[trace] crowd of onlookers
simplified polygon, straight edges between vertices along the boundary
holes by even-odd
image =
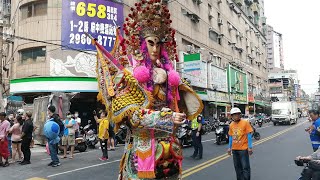
[[[32,148],[34,144],[33,134],[36,128],[33,123],[32,114],[30,111],[25,112],[23,109],[19,109],[16,113],[10,113],[0,112],[0,166],[6,167],[13,163],[18,163],[22,165],[30,164],[31,153],[30,148]],[[47,151],[50,156],[52,161],[47,165],[54,167],[60,166],[60,158],[67,158],[67,150],[70,148],[69,160],[74,158],[74,151],[76,143],[76,138],[81,135],[80,128],[81,122],[78,111],[73,114],[68,111],[64,119],[57,114],[55,106],[49,106],[47,110],[47,122],[52,121],[58,125],[59,129],[58,139],[49,139],[52,137],[46,137],[47,141]],[[98,126],[97,128],[98,132],[97,132],[102,152],[102,157],[98,159],[102,161],[108,160],[108,151],[111,151],[115,150],[115,146],[114,137],[115,139],[114,124],[107,117],[107,111],[100,111],[97,114],[94,110],[93,115]],[[59,146],[62,147],[63,155],[59,158],[58,156]]]
[[[32,113],[30,112],[19,111],[15,114],[11,113],[7,115],[4,111],[0,113],[0,166],[7,167],[10,163],[14,163],[19,162],[19,164],[24,165],[31,164],[30,159],[31,153],[30,149],[33,145],[33,133],[35,129],[32,118]],[[9,162],[10,157],[11,161]]]

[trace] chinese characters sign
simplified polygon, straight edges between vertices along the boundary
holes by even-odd
[[[227,70],[228,74],[228,82],[229,92],[233,94],[233,99],[235,103],[247,104],[248,100],[247,80],[247,77],[245,73],[230,65],[229,65]]]
[[[62,22],[61,45],[69,47],[74,49],[89,50],[95,50],[96,48],[92,45],[89,37],[87,37],[85,33],[87,33],[91,35],[98,40],[99,44],[103,45],[110,52],[115,42],[116,36],[116,26],[122,25],[123,21],[123,6],[120,4],[105,0],[63,0],[62,11]]]
[[[197,54],[192,54],[184,55],[184,65],[183,78],[186,78],[190,80],[191,81],[191,85],[194,86],[205,88],[207,88],[207,67],[206,63],[201,61],[201,54],[199,53],[195,53]]]
[[[218,68],[218,67],[211,65],[211,69],[210,72],[211,74],[210,79],[210,83],[213,87],[213,89],[215,89],[219,91],[228,92],[227,83],[227,75],[226,70]]]

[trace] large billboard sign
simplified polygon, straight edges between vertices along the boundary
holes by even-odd
[[[229,92],[232,94],[233,100],[235,103],[246,104],[248,103],[248,93],[247,76],[245,73],[234,67],[230,65],[229,65],[227,70],[228,76],[228,84]]]
[[[85,34],[87,33],[91,35],[95,38],[97,38],[98,42],[102,45],[110,52],[112,48],[116,39],[116,27],[123,24],[124,17],[123,16],[123,5],[121,4],[106,0],[62,0],[62,18],[61,43],[64,49],[96,50],[95,48],[91,43],[91,39]]]

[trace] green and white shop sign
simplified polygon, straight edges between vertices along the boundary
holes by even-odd
[[[247,74],[242,71],[230,65],[229,65],[227,69],[228,79],[228,90],[232,97],[229,98],[233,98],[234,103],[245,104],[249,103],[248,102],[248,93]]]

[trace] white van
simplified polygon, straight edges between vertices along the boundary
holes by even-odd
[[[272,120],[274,125],[281,124],[296,124],[298,119],[298,112],[297,103],[294,101],[280,101],[278,102],[273,102],[272,105]]]

